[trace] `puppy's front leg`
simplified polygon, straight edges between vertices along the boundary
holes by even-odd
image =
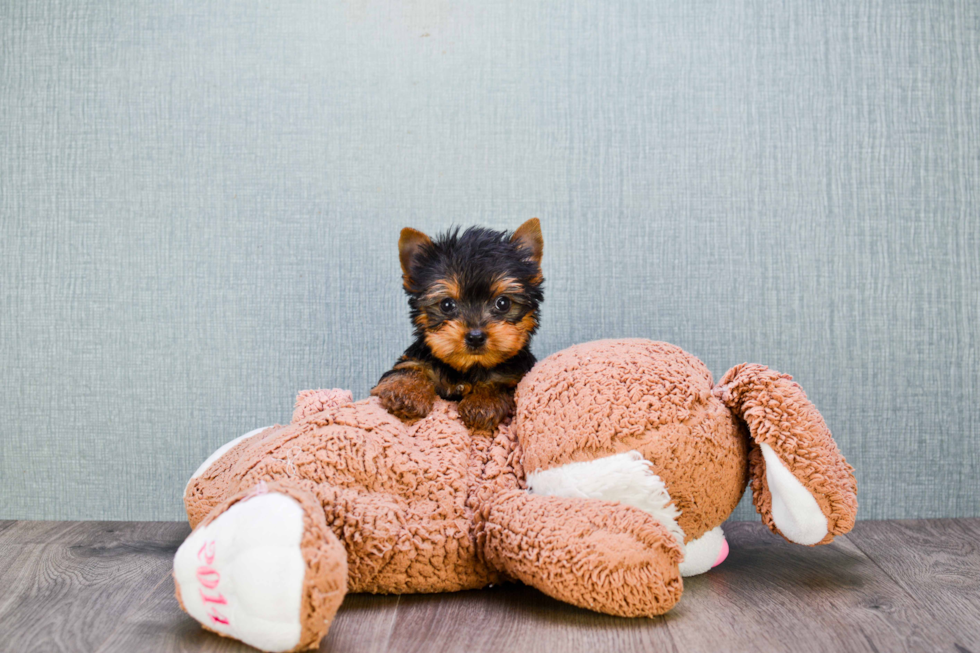
[[[512,415],[515,408],[514,389],[500,384],[477,384],[459,403],[458,408],[460,416],[467,427],[473,430],[485,430],[492,431],[504,419]]]
[[[400,419],[413,419],[425,417],[431,410],[436,397],[434,385],[425,372],[417,366],[399,362],[393,370],[383,376],[377,385],[372,389],[370,395],[378,397],[386,410]]]

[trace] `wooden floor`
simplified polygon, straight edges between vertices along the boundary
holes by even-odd
[[[514,585],[454,594],[401,596],[349,595],[320,651],[354,653],[362,651],[449,652],[551,651],[593,653],[601,651],[969,651],[980,653],[980,519],[860,522],[851,534],[828,546],[810,548],[790,545],[755,523],[725,524],[732,554],[719,569],[686,581],[683,599],[669,615],[654,619],[624,619],[595,614],[560,603],[524,586]],[[182,523],[0,521],[0,648],[1,652],[56,651],[104,652],[165,651],[252,651],[249,647],[204,632],[177,607],[170,572],[173,554],[190,529]]]

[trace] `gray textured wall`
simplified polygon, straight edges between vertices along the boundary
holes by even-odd
[[[436,231],[455,223],[512,228],[533,215],[544,221],[548,287],[538,355],[600,337],[641,336],[671,341],[702,357],[717,377],[738,361],[762,362],[795,375],[823,413],[859,477],[862,518],[980,515],[980,378],[980,4],[961,2],[518,2],[446,1],[82,3],[59,1],[0,4],[0,518],[180,519],[183,482],[210,450],[247,429],[288,418],[296,390],[337,384],[362,396],[409,340],[395,247],[400,226]]]

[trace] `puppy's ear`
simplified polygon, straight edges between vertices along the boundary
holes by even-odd
[[[516,229],[511,238],[511,242],[520,247],[530,252],[532,260],[540,266],[543,250],[543,239],[540,226],[540,222],[538,218],[532,218],[524,223]]]
[[[403,278],[406,288],[410,286],[412,281],[411,272],[412,264],[415,257],[424,246],[432,244],[430,238],[425,234],[417,230],[406,227],[401,232],[398,244],[400,263],[403,274]]]

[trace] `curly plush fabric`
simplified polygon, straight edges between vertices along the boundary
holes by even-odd
[[[335,389],[328,390],[309,390],[301,391],[297,396],[291,422],[297,422],[328,409],[348,404],[353,402],[353,395],[349,390]]]
[[[348,554],[348,590],[354,592],[437,592],[482,587],[500,578],[483,563],[471,534],[479,502],[467,500],[486,491],[485,482],[496,487],[519,488],[516,474],[493,474],[493,455],[515,448],[509,428],[499,428],[492,439],[472,437],[458,418],[454,404],[440,400],[427,418],[408,426],[386,412],[375,398],[319,412],[291,424],[271,428],[237,445],[201,476],[193,480],[184,497],[192,526],[213,510],[218,500],[260,483],[287,480],[316,498],[327,523]],[[488,466],[492,477],[484,480]]]
[[[789,521],[828,541],[852,526],[857,506],[852,468],[843,460],[818,412],[789,378],[756,365],[734,367],[717,388],[702,362],[673,345],[636,339],[600,341],[572,347],[540,361],[516,389],[516,416],[491,433],[466,430],[453,403],[438,400],[427,417],[407,424],[388,414],[375,397],[354,403],[347,391],[323,390],[300,392],[292,422],[249,435],[218,454],[186,487],[185,504],[192,527],[222,522],[230,507],[256,493],[279,493],[295,501],[303,513],[303,535],[298,546],[306,568],[300,599],[300,635],[279,650],[314,648],[326,631],[345,592],[401,593],[455,591],[517,579],[563,601],[616,616],[652,616],[666,613],[681,597],[684,553],[688,545],[703,558],[691,567],[698,574],[724,558],[725,542],[718,528],[738,503],[751,475],[756,505],[771,530],[782,533],[771,515],[775,498]],[[804,495],[809,507],[802,511],[780,494],[785,486]],[[174,578],[193,578],[193,569],[177,569]],[[225,623],[210,623],[207,627],[228,635]],[[766,464],[781,484],[768,484]]]
[[[619,616],[651,616],[665,613],[679,600],[683,586],[677,566],[683,558],[678,544],[665,528],[640,510],[615,502],[585,501],[560,497],[539,497],[512,490],[497,497],[488,520],[486,549],[488,560],[512,576],[556,598],[581,607]]]
[[[673,345],[639,339],[598,341],[572,346],[541,361],[519,384],[514,428],[525,451],[524,466],[530,472],[634,450],[649,461],[682,512],[678,522],[690,542],[718,525],[733,511],[745,489],[747,478],[748,437],[741,423],[713,393],[711,374],[701,361]]]
[[[757,364],[740,364],[728,371],[715,392],[733,412],[747,423],[753,435],[753,445],[749,459],[749,465],[754,504],[763,521],[774,533],[782,534],[772,518],[772,499],[765,472],[765,463],[759,445],[768,444],[792,469],[794,476],[811,492],[828,521],[828,534],[818,544],[830,543],[835,535],[844,534],[853,528],[857,509],[856,484],[852,468],[843,458],[822,417],[790,375],[779,373]]]

